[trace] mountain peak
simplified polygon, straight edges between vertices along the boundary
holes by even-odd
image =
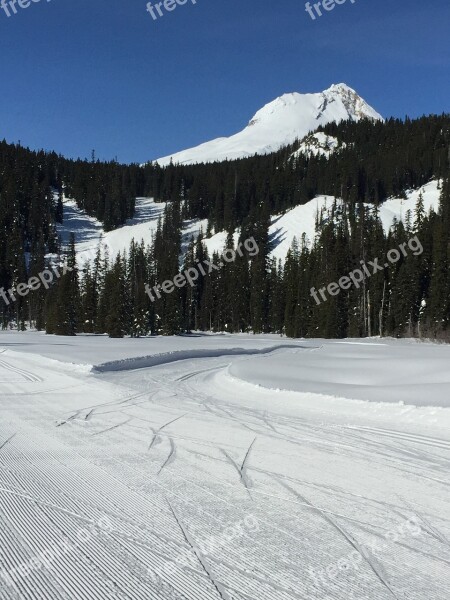
[[[190,149],[162,158],[157,161],[162,167],[171,163],[188,164],[238,159],[259,154],[266,154],[276,151],[282,147],[304,137],[309,133],[328,123],[349,120],[357,121],[363,118],[382,120],[381,116],[354,90],[344,83],[338,83],[320,93],[285,93],[261,108],[252,118],[245,129],[230,137],[219,138]]]
[[[348,86],[347,84],[343,83],[339,83],[337,84],[333,84],[326,90],[324,91],[335,92],[350,92],[356,94],[355,90]]]

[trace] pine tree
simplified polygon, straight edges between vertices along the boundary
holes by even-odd
[[[126,333],[126,301],[125,299],[126,285],[125,259],[119,254],[116,258],[110,271],[106,274],[105,279],[104,300],[108,308],[105,321],[105,331],[110,338],[123,338]]]
[[[73,336],[77,333],[79,326],[80,304],[80,295],[78,273],[75,245],[75,235],[71,234],[67,255],[55,271],[60,276],[54,287],[54,293],[53,297],[54,305],[54,323],[51,332],[57,335]]]

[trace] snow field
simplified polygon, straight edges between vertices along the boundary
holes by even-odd
[[[240,600],[357,600],[445,600],[450,590],[450,505],[448,496],[450,455],[450,410],[442,400],[437,408],[415,386],[411,375],[420,365],[434,396],[448,389],[447,347],[387,340],[337,343],[320,340],[283,343],[271,336],[206,336],[186,338],[111,341],[104,337],[56,338],[34,334],[1,334],[0,396],[0,574],[65,544],[75,549],[52,560],[50,568],[35,569],[9,586],[0,578],[0,599],[77,598]],[[411,403],[395,403],[396,390]],[[102,518],[112,527],[95,528]],[[79,534],[93,529],[98,535]]]

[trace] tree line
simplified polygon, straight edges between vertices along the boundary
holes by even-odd
[[[447,336],[449,312],[449,212],[450,115],[432,116],[414,120],[344,122],[323,127],[324,132],[337,138],[343,145],[331,157],[297,155],[298,142],[271,155],[204,165],[160,167],[156,164],[122,166],[115,161],[69,160],[54,153],[34,152],[17,145],[0,144],[0,288],[12,288],[38,274],[51,262],[67,260],[74,268],[48,292],[44,288],[1,308],[3,328],[13,324],[22,329],[31,325],[50,333],[71,334],[79,332],[107,333],[112,336],[166,334],[195,330],[275,332],[292,336],[339,337],[378,334]],[[153,240],[135,241],[125,254],[110,258],[101,249],[93,262],[78,268],[74,239],[68,248],[61,248],[56,226],[63,221],[63,196],[74,198],[83,210],[103,222],[105,230],[114,229],[134,214],[136,196],[151,196],[168,204]],[[199,279],[193,288],[178,290],[152,304],[145,292],[145,284],[155,285],[173,277],[181,267],[203,260],[212,260],[200,239],[193,240],[180,264],[182,222],[188,218],[207,218],[209,232],[228,231],[227,248],[232,248],[234,231],[238,229],[242,240],[254,237],[260,249],[258,257],[238,257],[235,263]],[[268,233],[270,216],[308,201],[319,193],[343,198],[343,204],[336,203],[331,218],[318,216],[316,240],[311,248],[298,238],[283,264],[270,259],[271,244]],[[356,289],[351,289],[317,306],[309,291],[324,286],[360,266],[362,260],[375,258],[404,242],[416,232],[425,250],[420,257],[407,256]],[[385,235],[378,216],[379,205],[390,196],[404,196],[407,189],[422,186],[433,178],[441,180],[440,210],[427,216],[420,207]]]
[[[267,216],[262,204],[258,223],[240,230],[238,243],[254,237],[260,252],[254,256],[236,254],[236,260],[197,279],[192,285],[150,298],[146,290],[205,260],[221,264],[221,252],[210,256],[200,236],[192,241],[180,266],[182,215],[182,204],[174,202],[168,205],[151,244],[132,242],[129,250],[112,258],[99,249],[95,260],[77,270],[74,241],[70,245],[67,261],[75,269],[46,295],[46,329],[48,333],[71,335],[78,333],[106,333],[111,337],[179,334],[195,331],[275,333],[293,337],[314,337],[337,338],[379,335],[427,337],[449,339],[450,305],[450,182],[448,178],[440,181],[441,199],[438,211],[426,214],[421,193],[414,210],[406,214],[404,221],[396,221],[388,234],[384,231],[377,206],[360,203],[356,205],[335,204],[330,213],[318,215],[315,241],[310,247],[304,239],[294,240],[285,262],[270,258]],[[384,265],[386,254],[395,249],[398,257],[383,269],[319,303],[310,292],[334,282],[356,269],[364,273],[362,265],[379,258]],[[421,252],[398,252],[399,247],[407,248],[413,236]],[[234,238],[230,232],[223,250],[235,250]]]

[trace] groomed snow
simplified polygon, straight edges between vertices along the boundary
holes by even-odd
[[[450,454],[450,408],[427,406],[449,402],[448,347],[391,340],[295,341],[272,336],[196,336],[166,339],[116,340],[93,336],[60,338],[33,333],[0,332],[0,599],[159,600],[446,600],[450,591],[450,499],[448,495]]]

